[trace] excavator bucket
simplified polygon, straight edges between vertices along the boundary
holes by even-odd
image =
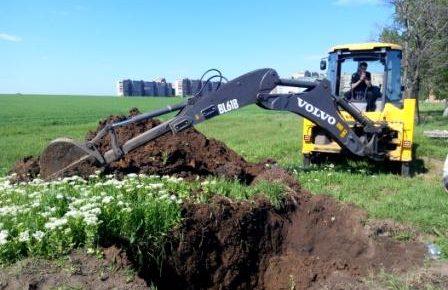
[[[69,138],[57,138],[49,143],[42,153],[39,160],[40,170],[40,174],[43,179],[49,180],[72,175],[72,173],[81,171],[86,174],[93,174],[97,168],[94,165],[96,161],[95,157],[84,150],[81,144]]]

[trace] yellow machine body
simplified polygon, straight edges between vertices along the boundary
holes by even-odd
[[[415,117],[415,99],[405,99],[403,102],[403,108],[401,109],[391,104],[386,103],[382,112],[367,112],[363,114],[373,121],[385,121],[391,129],[397,132],[397,137],[392,141],[396,146],[396,148],[387,152],[387,159],[393,161],[410,162],[413,158],[412,153],[414,129]],[[302,154],[306,155],[310,155],[317,152],[324,153],[332,153],[337,154],[341,153],[341,147],[334,141],[328,144],[322,144],[318,145],[314,143],[313,136],[313,131],[316,125],[307,119],[303,119]],[[342,111],[342,115],[349,123],[354,121],[350,115]]]
[[[382,110],[370,112],[363,112],[364,116],[375,122],[386,122],[388,127],[396,132],[396,137],[392,139],[391,145],[385,153],[386,159],[391,161],[408,162],[412,161],[413,157],[413,142],[416,104],[414,99],[401,99],[401,91],[400,93],[400,99],[389,102],[385,97]],[[365,53],[367,56],[371,52],[387,54],[389,51],[401,53],[401,47],[395,44],[385,43],[362,43],[360,44],[339,45],[332,48],[329,53],[329,60],[333,59],[333,66],[330,65],[327,76],[330,81],[337,82],[341,79],[341,75],[339,66],[341,62],[338,58],[343,52],[348,60],[351,53],[361,60],[360,53]],[[302,154],[305,156],[313,156],[317,153],[340,154],[343,150],[337,143],[330,139],[329,142],[315,142],[316,131],[320,130],[315,124],[305,118],[303,121],[302,144]],[[349,124],[355,124],[355,120],[347,113],[342,110],[341,115]],[[401,88],[401,79],[396,77],[387,79],[390,82],[399,82]],[[334,94],[338,95],[339,89],[339,84],[334,84]],[[401,66],[399,62],[394,66]]]

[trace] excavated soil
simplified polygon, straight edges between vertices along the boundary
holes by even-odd
[[[114,174],[119,177],[129,173],[142,173],[164,175],[176,175],[181,177],[190,178],[198,176],[218,176],[230,179],[237,179],[245,183],[249,183],[263,170],[266,163],[273,162],[269,160],[258,164],[249,163],[242,157],[221,142],[214,139],[208,138],[192,127],[176,134],[168,133],[132,151],[121,159],[112,163],[105,169],[105,173]],[[160,124],[160,121],[154,119],[116,129],[117,138],[120,144]],[[28,157],[16,163],[11,172],[17,173],[18,180],[28,180],[36,177],[39,172],[38,158]],[[137,109],[130,110],[130,116],[112,116],[100,122],[97,130],[87,133],[86,140],[90,140],[108,123],[120,121],[139,113]],[[83,166],[70,171],[70,175],[89,176],[94,170],[83,163]],[[99,151],[103,153],[111,149],[109,134],[100,140],[98,146]]]
[[[145,257],[144,249],[126,249],[136,268],[140,268],[140,275],[161,289],[289,289],[326,288],[335,289],[361,288],[364,277],[383,270],[396,273],[403,272],[422,265],[425,254],[425,247],[416,241],[400,242],[383,233],[385,229],[365,224],[367,219],[365,212],[353,206],[342,204],[328,196],[313,196],[302,189],[294,177],[278,167],[266,168],[265,163],[255,164],[249,163],[222,143],[208,138],[192,128],[175,135],[168,134],[137,149],[107,168],[105,172],[120,175],[132,172],[139,173],[178,175],[186,178],[211,175],[234,179],[250,184],[265,180],[284,183],[287,194],[280,206],[275,207],[262,197],[244,201],[234,201],[216,195],[208,204],[183,203],[181,226],[169,233],[161,266],[151,263],[151,257]],[[117,130],[118,139],[122,142],[157,125],[160,121],[152,120]],[[14,170],[20,179],[34,177],[38,175],[37,159],[29,158],[16,164]],[[123,120],[124,116],[112,116],[100,124],[96,132],[88,133],[87,140],[95,135],[107,122]],[[104,152],[110,149],[109,136],[101,140],[99,150]],[[134,258],[139,251],[139,259]]]

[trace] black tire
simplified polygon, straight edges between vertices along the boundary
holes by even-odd
[[[305,169],[310,167],[311,165],[311,156],[306,154],[304,154],[303,157],[303,166]]]
[[[410,162],[402,162],[401,165],[401,176],[404,177],[411,177],[411,169]]]

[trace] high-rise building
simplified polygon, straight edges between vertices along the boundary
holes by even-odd
[[[174,96],[173,89],[171,83],[167,83],[165,79],[163,78],[158,81],[129,80],[129,79],[117,81],[117,95],[120,96]]]
[[[215,91],[218,89],[219,82],[215,82],[209,81],[206,85],[206,81],[194,80],[189,79],[187,78],[183,78],[185,79],[180,79],[176,80],[173,84],[173,88],[176,96],[184,96],[182,97],[194,95],[202,89],[202,94],[207,93]],[[204,87],[203,89],[201,88]]]
[[[117,95],[120,96],[127,96],[131,95],[132,89],[131,84],[131,80],[127,79],[128,80],[122,80],[117,82]]]
[[[137,80],[133,80],[132,83],[132,96],[142,96],[144,95],[143,86],[143,82],[142,80],[138,81]]]
[[[145,81],[144,84],[144,95],[147,96],[155,96],[156,94],[156,83],[153,81]]]

